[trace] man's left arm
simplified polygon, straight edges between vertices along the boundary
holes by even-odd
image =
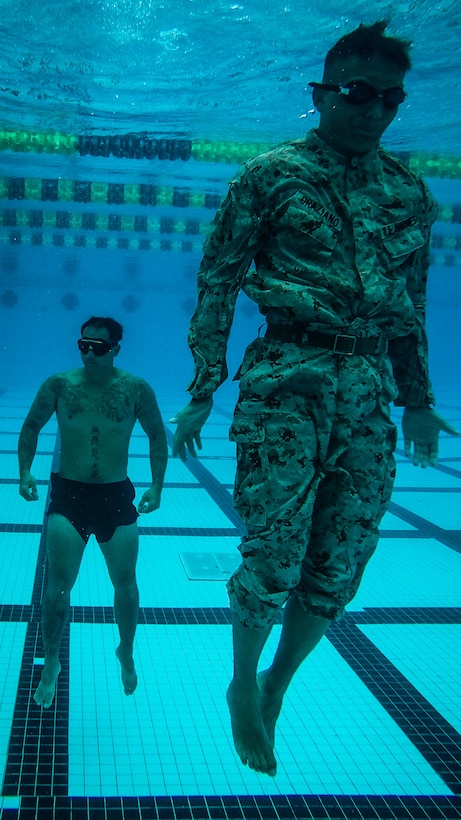
[[[151,387],[143,380],[139,378],[137,388],[136,417],[147,436],[149,441],[150,464],[152,477],[152,485],[143,495],[138,506],[138,513],[149,513],[159,508],[163,483],[168,457],[167,439],[162,419],[155,395]]]
[[[424,197],[425,232],[427,239],[426,244],[414,253],[408,264],[407,279],[407,290],[413,302],[415,310],[415,327],[410,335],[392,340],[388,346],[399,391],[396,405],[404,406],[402,425],[405,455],[413,460],[413,464],[424,468],[437,463],[439,448],[439,435],[441,431],[456,436],[461,434],[432,409],[432,405],[435,401],[429,376],[428,357],[428,344],[426,330],[426,293],[427,279],[430,261],[430,230],[437,213],[437,207],[426,187],[422,182]]]

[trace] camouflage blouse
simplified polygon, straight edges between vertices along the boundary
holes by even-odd
[[[306,323],[310,329],[328,333],[353,333],[360,337],[386,334],[399,396],[395,403],[412,406],[426,406],[434,401],[429,380],[425,312],[430,230],[437,213],[436,204],[424,183],[404,165],[382,148],[365,155],[348,158],[338,153],[311,131],[305,139],[286,143],[247,162],[230,184],[229,191],[214,219],[204,246],[204,255],[198,274],[198,304],[190,324],[189,343],[195,362],[195,377],[188,389],[195,398],[211,395],[227,376],[226,349],[238,294],[241,289],[260,307],[268,322],[290,324],[294,321]]]

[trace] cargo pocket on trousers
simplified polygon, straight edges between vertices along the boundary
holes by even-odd
[[[263,418],[258,415],[248,415],[242,412],[237,408],[229,433],[229,438],[237,444],[237,468],[233,495],[235,508],[245,522],[253,526],[262,527],[266,522],[266,504],[268,500],[264,489],[270,486],[270,465],[267,455],[267,449],[265,443],[265,427]]]

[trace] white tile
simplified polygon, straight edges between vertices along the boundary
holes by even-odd
[[[0,622],[0,641],[2,660],[0,667],[0,701],[1,705],[0,736],[0,776],[3,782],[15,705],[27,627],[26,623],[6,623]]]
[[[165,488],[162,493],[162,499],[160,509],[148,515],[142,517],[139,523],[143,526],[162,527],[175,527],[228,528],[234,526],[230,520],[208,494],[204,489],[185,489],[177,488],[173,489]]]
[[[406,487],[410,488],[412,487],[428,489],[435,488],[461,488],[461,463],[459,464],[460,472],[460,476],[455,476],[451,475],[435,468],[426,468],[428,469],[417,468],[408,461],[398,463],[396,476],[395,489]],[[394,499],[397,503],[401,503],[405,498],[406,493],[394,493]]]
[[[40,533],[1,533],[2,569],[0,575],[0,604],[17,604],[26,605],[31,603],[40,539]]]
[[[19,479],[18,460],[16,452],[7,454],[0,452],[0,477],[6,479]],[[37,480],[43,480],[48,481],[51,473],[52,455],[42,455],[38,452],[34,459],[31,471],[34,476]],[[46,492],[46,487],[39,487],[39,492]],[[18,486],[16,483],[16,492],[18,492]],[[55,446],[53,442],[51,450]]]
[[[38,492],[39,496],[38,501],[34,501],[28,502],[19,495],[18,485],[10,485],[6,484],[1,486],[2,498],[2,503],[0,507],[0,524],[6,523],[11,524],[35,524],[42,525],[44,516],[47,496],[47,486],[38,486]]]

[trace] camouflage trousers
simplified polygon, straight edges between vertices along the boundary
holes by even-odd
[[[234,503],[248,530],[239,547],[243,561],[227,584],[231,608],[245,627],[264,628],[272,624],[288,597],[295,591],[308,613],[336,621],[356,593],[366,565],[377,545],[379,524],[390,500],[395,473],[396,428],[390,417],[389,402],[396,394],[391,367],[387,357],[340,356],[320,349],[300,350],[297,346],[258,339],[248,349],[241,371],[240,394],[229,436],[237,445],[237,469],[234,493]]]

